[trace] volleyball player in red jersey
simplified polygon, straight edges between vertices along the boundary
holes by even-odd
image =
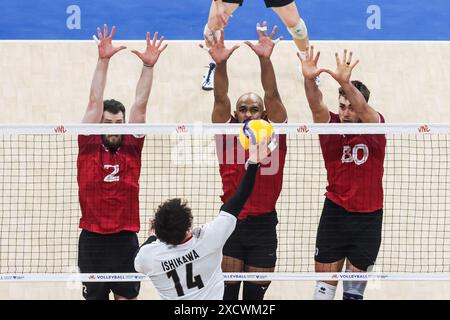
[[[141,154],[144,142],[144,136],[122,135],[80,135],[78,139],[79,151],[77,163],[78,174],[79,198],[82,215],[80,222],[81,233],[79,240],[78,265],[81,273],[123,273],[134,272],[134,256],[139,247],[136,233],[140,231],[139,210],[139,180],[141,165]],[[89,103],[82,123],[103,123],[116,124],[125,123],[125,106],[116,100],[103,100],[109,62],[114,55],[126,47],[114,47],[112,42],[115,32],[115,26],[108,37],[108,28],[105,24],[103,33],[97,29],[99,39],[98,48],[99,56],[91,87]],[[144,65],[136,90],[136,99],[130,113],[129,123],[144,123],[146,119],[146,111],[153,80],[153,68],[166,45],[162,46],[163,37],[157,42],[158,35],[156,32],[152,42],[147,32],[147,50],[143,53],[133,51],[142,61]],[[83,297],[88,300],[108,300],[110,291],[112,291],[116,300],[138,298],[140,282],[84,282],[83,287]]]
[[[325,202],[317,232],[315,258],[315,272],[341,272],[345,262],[347,272],[362,272],[369,271],[373,268],[380,248],[383,210],[383,191],[382,184],[386,139],[384,135],[368,134],[320,135],[320,142],[327,173],[328,183]],[[336,53],[337,70],[333,71],[328,69],[319,69],[317,65],[320,54],[314,55],[314,46],[302,62],[302,70],[305,81],[305,89],[308,101],[315,123],[384,123],[384,117],[368,104],[370,92],[362,82],[350,80],[353,69],[359,61],[352,63],[352,52],[344,51],[343,59]],[[323,101],[322,94],[314,80],[322,72],[329,73],[339,84],[339,114],[331,113]],[[343,299],[363,299],[366,281],[343,281]],[[337,281],[319,281],[315,287],[314,299],[333,299],[336,291]]]
[[[222,268],[224,272],[273,272],[276,264],[277,237],[276,228],[278,221],[275,206],[282,187],[283,171],[287,148],[285,135],[280,135],[276,138],[277,146],[259,170],[256,179],[254,191],[239,215],[236,228],[224,246]],[[276,25],[269,37],[266,32],[258,31],[259,40],[257,44],[246,42],[259,57],[261,69],[261,79],[264,90],[264,100],[255,93],[246,93],[238,99],[233,117],[231,113],[231,104],[228,91],[227,61],[233,52],[238,46],[229,49],[224,46],[224,32],[221,30],[221,39],[215,41],[209,52],[217,65],[214,90],[214,108],[212,114],[212,123],[243,123],[248,120],[262,118],[275,123],[283,123],[287,121],[286,110],[282,102],[277,88],[276,79],[272,63],[270,59],[275,43],[273,39],[276,29]],[[248,156],[238,142],[236,136],[224,135],[216,136],[216,142],[223,192],[221,199],[224,204],[235,193],[241,179],[245,172],[245,162]],[[243,300],[262,300],[270,282],[243,282]],[[237,300],[241,284],[240,282],[225,282],[224,300]],[[262,27],[267,27],[265,21]]]

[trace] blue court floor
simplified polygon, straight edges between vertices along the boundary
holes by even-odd
[[[76,40],[91,39],[96,27],[105,23],[116,25],[118,29],[117,38],[127,40],[142,39],[146,31],[159,31],[169,40],[200,40],[211,0],[172,0],[168,1],[148,0],[125,1],[121,0],[9,0],[2,0],[0,4],[0,40],[24,39],[29,40],[42,40],[53,39]],[[450,0],[346,0],[342,1],[332,0],[295,0],[308,26],[311,39],[320,40],[450,40]],[[256,38],[254,27],[257,21],[267,20],[271,24],[283,24],[272,10],[266,8],[262,0],[245,0],[243,6],[234,14],[226,33],[227,39],[243,40]],[[285,28],[280,28],[280,34],[290,38]]]

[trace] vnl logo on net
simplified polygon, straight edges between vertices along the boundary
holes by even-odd
[[[363,273],[359,274],[333,274],[331,277],[334,279],[344,280],[355,279],[361,279],[366,280],[370,277],[368,276],[370,275]]]
[[[240,273],[226,273],[228,274],[223,274],[225,280],[254,280],[255,278],[258,280],[264,280],[268,278],[268,276],[266,275],[258,275],[252,276],[254,275],[248,275]]]

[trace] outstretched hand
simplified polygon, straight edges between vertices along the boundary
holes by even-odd
[[[342,83],[346,83],[350,82],[351,75],[353,70],[355,67],[359,62],[359,60],[358,60],[352,64],[352,60],[353,52],[350,52],[348,58],[347,55],[347,49],[344,50],[343,60],[341,60],[338,53],[335,53],[336,61],[337,66],[335,71],[333,71],[329,69],[326,69],[323,71],[329,74],[338,82],[342,84]]]
[[[239,48],[239,45],[235,45],[230,49],[226,48],[224,44],[224,32],[225,31],[221,30],[220,35],[220,39],[215,39],[217,38],[213,37],[213,42],[211,48],[208,49],[202,44],[199,45],[201,48],[207,50],[214,61],[217,64],[227,61],[234,51]]]
[[[252,142],[252,139],[249,139],[249,160],[254,163],[260,163],[264,162],[265,159],[267,159],[271,152],[268,145],[269,142],[267,137],[264,137],[260,142],[256,144]]]
[[[273,28],[269,36],[267,30],[267,23],[268,22],[264,21],[261,28],[260,23],[257,23],[258,40],[258,44],[253,44],[249,41],[245,41],[245,44],[249,46],[260,58],[270,58],[274,48],[277,41],[278,41],[284,38],[280,37],[274,41],[273,39],[275,35],[277,28],[276,24]]]
[[[146,66],[153,67],[157,62],[161,53],[167,48],[167,44],[162,45],[164,40],[164,36],[162,36],[157,43],[158,36],[158,32],[154,32],[153,40],[150,39],[150,32],[147,32],[146,38],[147,44],[146,50],[142,53],[136,50],[132,50],[132,54],[133,53],[141,59]]]
[[[112,40],[115,34],[116,30],[115,26],[113,26],[110,34],[108,37],[108,27],[105,23],[104,28],[103,33],[102,33],[100,28],[97,28],[98,40],[98,44],[99,58],[102,59],[109,59],[113,56],[118,52],[122,50],[126,49],[126,46],[114,47],[112,44]]]
[[[320,50],[315,56],[314,53],[314,46],[311,46],[309,50],[307,51],[306,56],[304,60],[298,52],[297,55],[300,60],[302,65],[302,69],[303,77],[306,79],[311,80],[315,80],[321,73],[326,71],[326,69],[322,68],[318,68],[318,63],[320,56]]]

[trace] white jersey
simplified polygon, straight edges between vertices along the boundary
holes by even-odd
[[[192,238],[186,242],[176,246],[167,244],[158,240],[141,247],[135,259],[135,270],[149,276],[163,300],[198,300],[202,299],[209,300],[222,300],[224,292],[224,279],[221,267],[223,246],[235,228],[236,224],[236,217],[222,210],[213,221],[201,227],[194,229]]]

